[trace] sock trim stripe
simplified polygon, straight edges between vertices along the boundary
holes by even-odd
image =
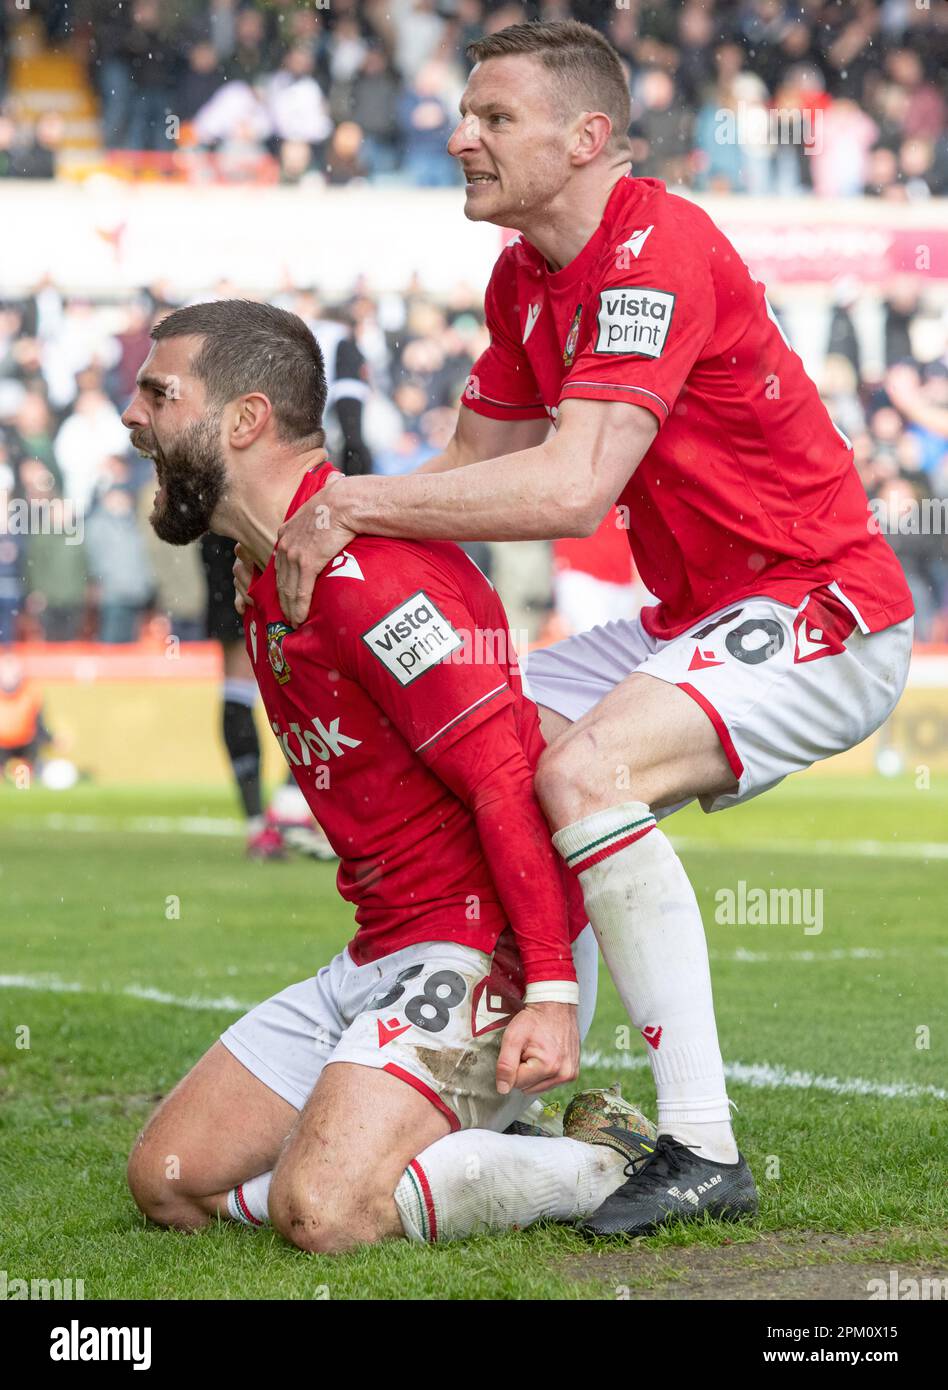
[[[418,1224],[420,1228],[423,1240],[426,1242],[430,1240],[426,1208],[419,1183],[412,1171],[412,1163],[405,1169],[405,1176],[408,1180],[408,1185],[417,1205],[418,1217]]]
[[[621,826],[566,856],[566,863],[572,866],[575,860],[583,858],[599,847],[605,845],[619,836],[623,836],[641,826],[654,825],[654,817],[650,816]]]
[[[409,1165],[408,1170],[411,1175],[417,1177],[424,1198],[425,1212],[429,1232],[428,1237],[431,1243],[437,1243],[438,1238],[437,1219],[431,1189],[427,1176],[417,1159],[413,1159]]]
[[[242,1184],[239,1184],[234,1188],[235,1200],[240,1217],[249,1225],[260,1227],[264,1224],[252,1214],[246,1203],[243,1193]]]
[[[569,865],[575,873],[579,874],[635,843],[656,827],[656,822],[653,820],[642,828],[609,845],[604,847],[581,862]]]

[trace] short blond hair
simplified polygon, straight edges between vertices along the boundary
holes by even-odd
[[[536,57],[554,78],[555,101],[564,119],[569,121],[585,110],[603,111],[612,121],[611,151],[628,150],[628,132],[631,121],[631,99],[625,73],[618,52],[595,28],[577,20],[512,25],[469,44],[466,51],[473,63],[481,63],[493,58],[521,55]]]

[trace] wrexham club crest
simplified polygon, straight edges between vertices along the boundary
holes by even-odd
[[[283,649],[284,638],[294,630],[284,623],[267,623],[267,647],[269,663],[277,682],[283,685],[290,680],[291,670]]]
[[[564,345],[563,362],[566,367],[572,366],[576,350],[579,335],[582,312],[582,302],[577,307]]]

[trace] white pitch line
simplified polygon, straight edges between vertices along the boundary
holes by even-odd
[[[719,951],[709,951],[711,961],[725,963],[818,963],[848,960],[868,960],[875,961],[894,958],[913,958],[917,960],[933,956],[942,957],[948,956],[948,947],[926,946],[923,951],[914,951],[895,948],[886,949],[864,948],[835,948],[821,951],[807,950],[784,952],[751,951],[745,948],[739,948],[731,953]]]
[[[36,818],[35,822],[50,830],[78,833],[120,833],[217,835],[229,837],[247,833],[245,823],[234,818],[153,816],[124,818],[93,815],[68,815],[60,813],[51,813],[43,817]],[[29,824],[29,820],[20,820],[20,826]]]
[[[782,953],[752,951],[745,948],[738,948],[732,953],[713,951],[709,952],[710,957],[714,962],[737,963],[816,963],[824,961],[857,960],[880,960],[900,953],[894,951],[870,948],[853,948],[849,949],[837,948],[820,952],[809,950]]]
[[[171,1005],[191,1010],[219,1010],[245,1013],[259,1001],[249,1002],[240,1000],[228,995],[217,998],[206,998],[198,996],[178,996],[150,987],[131,985],[115,988],[89,986],[75,982],[65,981],[51,975],[0,975],[0,988],[24,989],[41,992],[122,996],[155,1003]]]
[[[863,840],[828,840],[778,839],[752,840],[737,844],[671,834],[670,838],[676,849],[686,851],[782,854],[935,860],[948,860],[948,842],[914,842]],[[38,825],[53,831],[84,833],[123,833],[240,836],[245,833],[245,824],[238,819],[219,817],[186,817],[160,816],[127,818],[51,813],[42,817],[20,819],[18,826]]]
[[[800,839],[760,840],[749,840],[740,844],[732,844],[724,841],[714,842],[695,837],[677,837],[671,834],[670,838],[675,848],[686,852],[697,851],[733,852],[742,854],[751,852],[786,853],[801,855],[827,855],[905,859],[948,859],[948,842],[915,842],[860,840],[804,840]]]
[[[730,1080],[756,1088],[824,1091],[838,1095],[858,1095],[882,1098],[948,1100],[948,1091],[934,1086],[899,1082],[885,1083],[862,1078],[841,1078],[797,1070],[792,1071],[779,1065],[733,1062],[724,1065],[725,1076]],[[648,1068],[648,1057],[626,1052],[603,1053],[597,1050],[583,1050],[581,1059],[584,1066],[634,1071]]]
[[[730,1080],[756,1088],[771,1089],[816,1090],[838,1095],[858,1095],[882,1098],[948,1100],[948,1091],[937,1087],[903,1082],[881,1082],[860,1078],[841,1078],[797,1070],[791,1071],[779,1065],[734,1062],[725,1065],[725,1074]],[[196,996],[177,996],[152,988],[135,985],[109,990],[61,980],[54,976],[0,975],[0,988],[16,988],[55,993],[116,995],[193,1010],[208,1010],[246,1012],[254,1005],[228,996],[215,999]],[[597,1050],[583,1050],[581,1061],[585,1066],[636,1072],[648,1068],[648,1056],[621,1051],[607,1053]]]

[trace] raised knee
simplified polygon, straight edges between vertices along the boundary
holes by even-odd
[[[590,803],[599,799],[591,772],[590,759],[579,746],[579,741],[567,733],[542,752],[535,774],[534,787],[538,798],[548,818],[557,829],[570,824],[589,813]]]

